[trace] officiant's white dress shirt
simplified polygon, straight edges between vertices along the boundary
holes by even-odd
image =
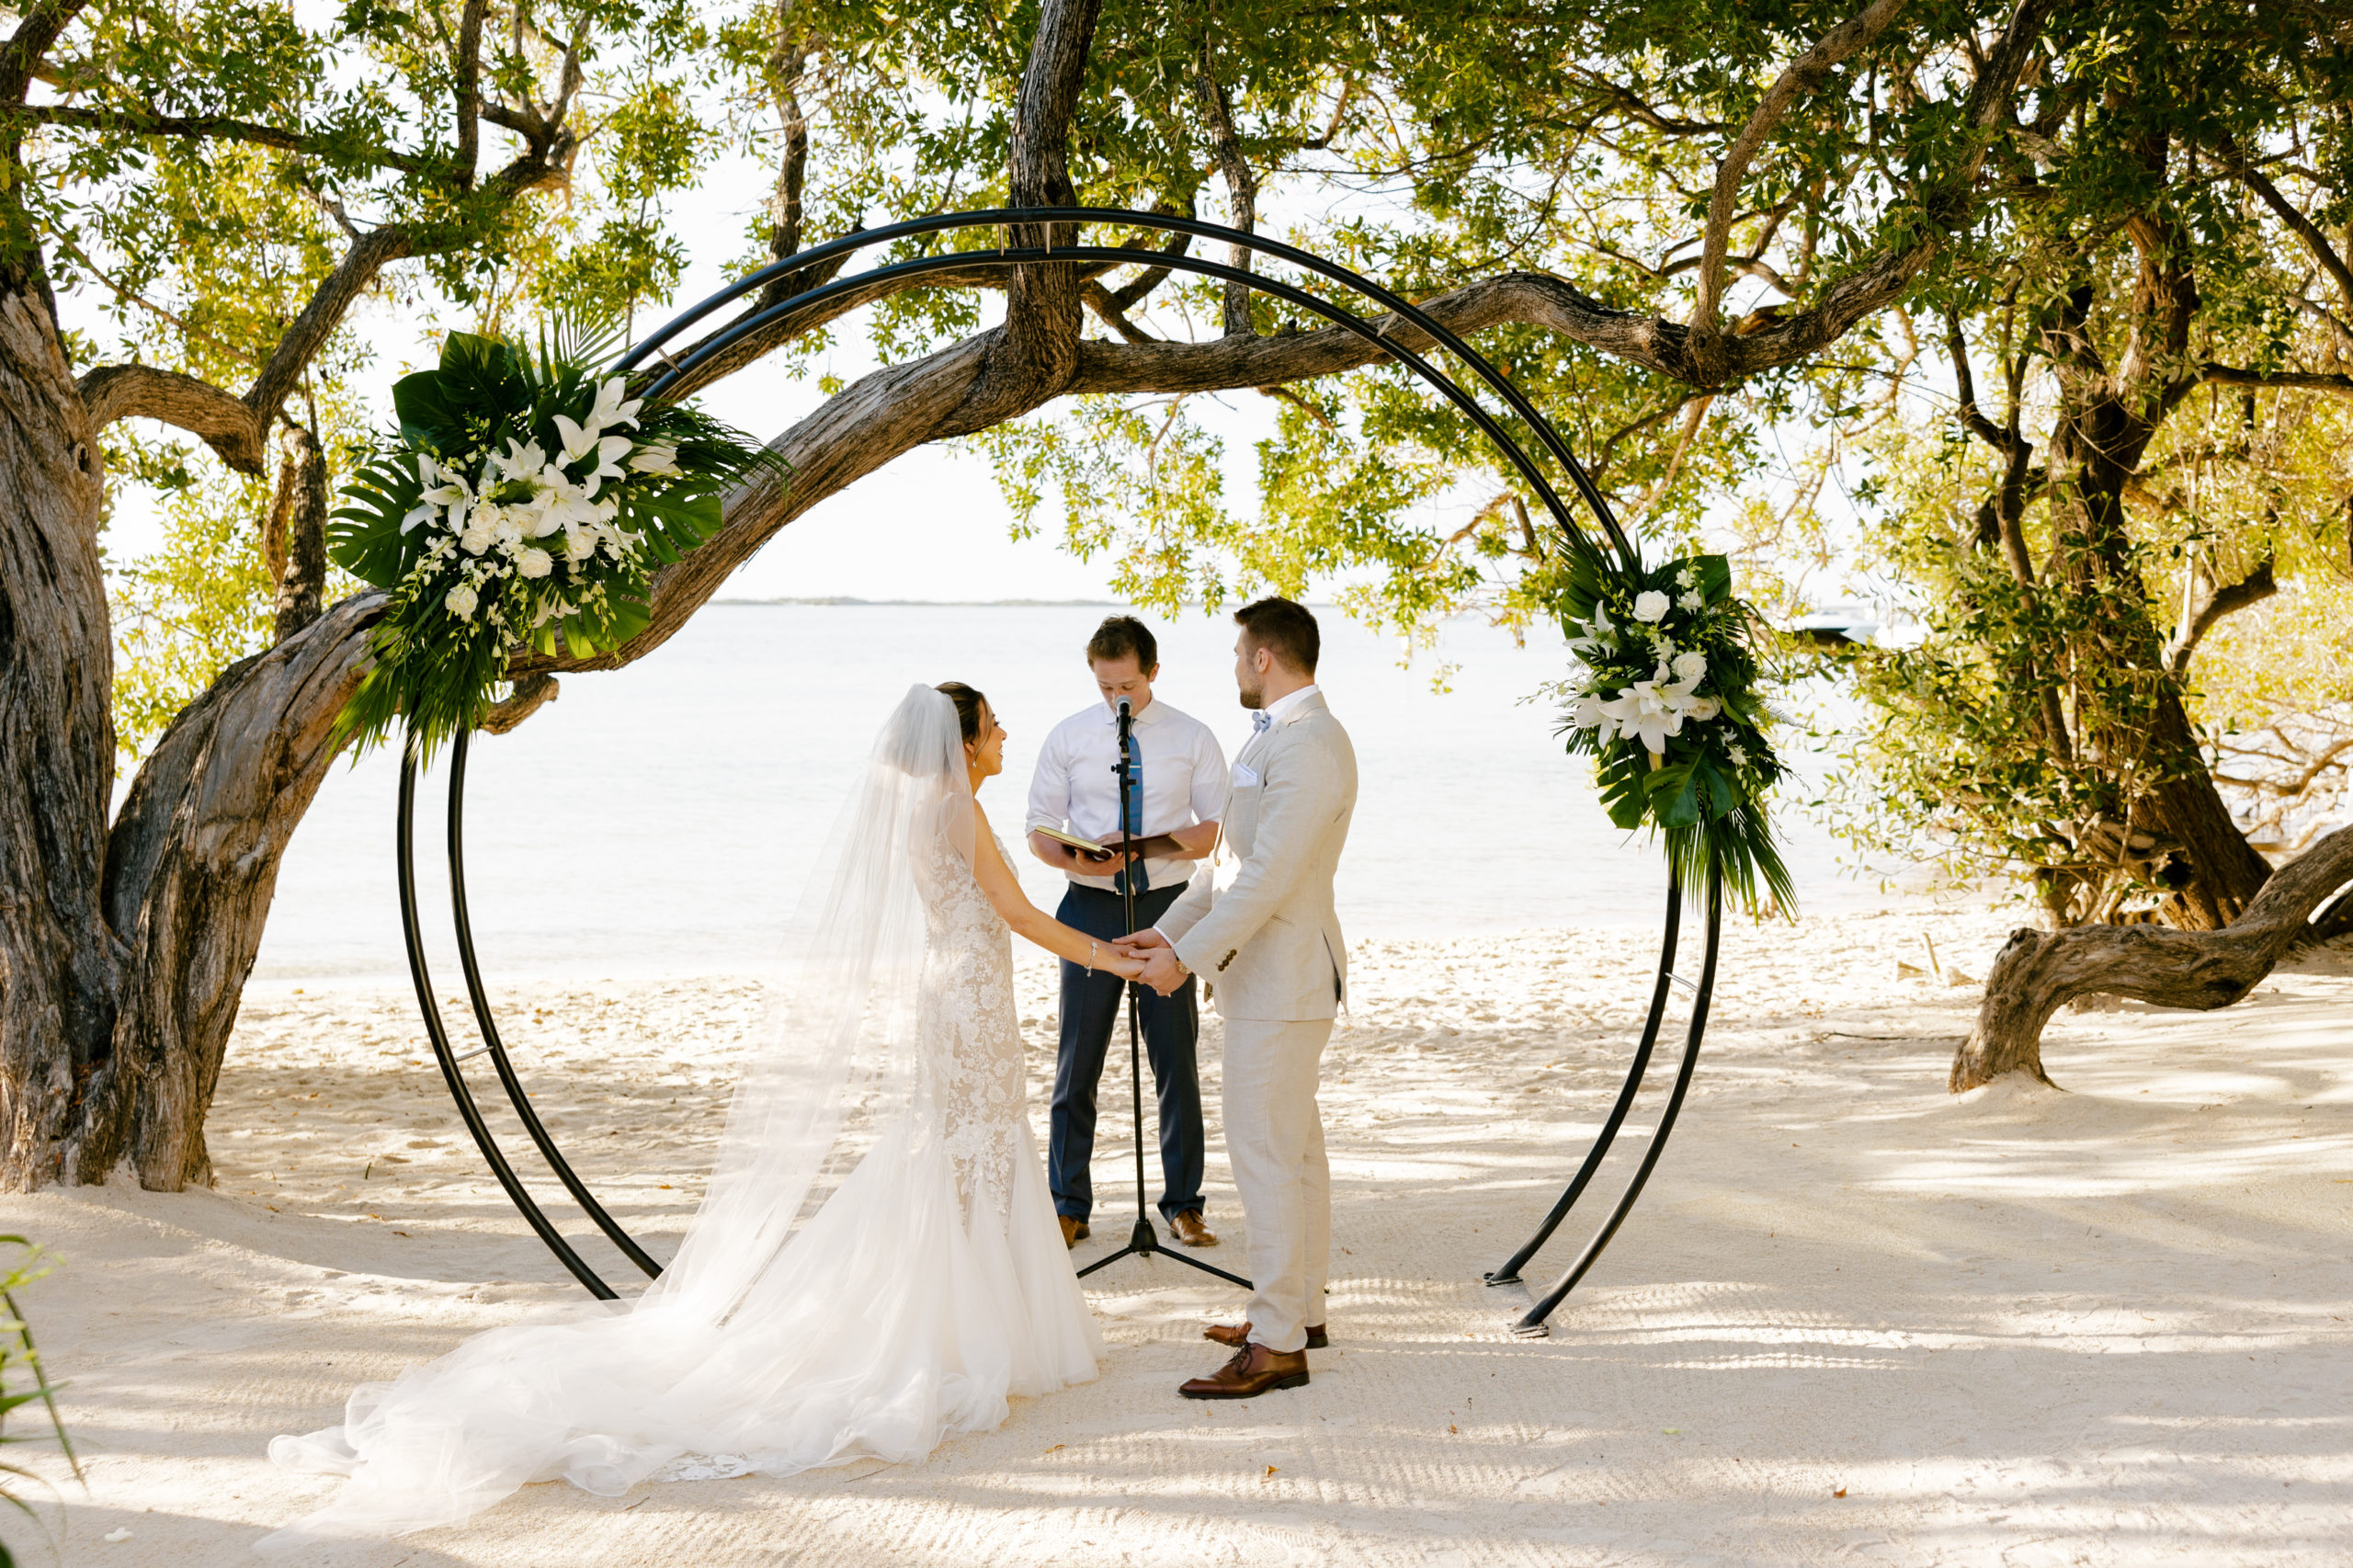
[[[1227,773],[1223,755],[1209,726],[1156,698],[1133,717],[1132,740],[1142,789],[1141,822],[1133,830],[1140,838],[1219,819],[1227,795]],[[1047,826],[1097,840],[1120,828],[1117,713],[1099,701],[1063,721],[1050,733],[1040,751],[1029,798],[1026,830]],[[1143,861],[1146,888],[1163,888],[1185,881],[1201,865],[1199,860],[1157,858]],[[1117,891],[1113,878],[1070,873],[1073,882],[1108,892]]]

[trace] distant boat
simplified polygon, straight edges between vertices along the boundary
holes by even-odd
[[[1865,605],[1841,605],[1821,609],[1786,623],[1781,629],[1787,635],[1824,647],[1873,645],[1879,640],[1881,624]]]

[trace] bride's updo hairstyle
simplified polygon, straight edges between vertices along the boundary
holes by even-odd
[[[986,701],[984,694],[961,682],[949,681],[938,684],[935,689],[949,698],[955,706],[963,740],[968,745],[980,738],[983,708]]]

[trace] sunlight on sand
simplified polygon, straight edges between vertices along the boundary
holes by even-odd
[[[2200,1017],[2126,1006],[2061,1014],[2045,1061],[2066,1092],[2007,1082],[1956,1097],[1941,1086],[1976,994],[1919,972],[1927,931],[1949,964],[1981,976],[2014,915],[1910,910],[1727,933],[1722,986],[1692,1100],[1642,1206],[1544,1341],[1508,1334],[1529,1293],[1479,1284],[1547,1209],[1614,1095],[1648,983],[1645,934],[1586,930],[1358,946],[1351,1006],[1324,1064],[1336,1207],[1331,1333],[1309,1388],[1238,1406],[1187,1405],[1173,1385],[1214,1363],[1198,1325],[1239,1305],[1215,1280],[1131,1259],[1088,1281],[1112,1347],[1099,1382],[1040,1403],[915,1466],[643,1487],[617,1502],[540,1485],[460,1529],[348,1549],[333,1562],[432,1564],[1256,1564],[2311,1563],[2353,1561],[2353,943],[2305,957],[2235,1009]],[[26,1297],[90,1466],[91,1491],[48,1511],[74,1564],[229,1564],[329,1484],[268,1468],[267,1438],[332,1421],[347,1391],[577,1291],[512,1213],[454,1119],[403,988],[309,986],[250,994],[210,1127],[217,1190],[159,1196],[128,1186],[0,1200],[0,1222],[52,1244],[64,1266]],[[591,1183],[657,1256],[668,1253],[691,1210],[760,1001],[751,981],[514,985],[501,1020],[546,1118]],[[1108,1074],[1093,1257],[1125,1240],[1126,1071]],[[1053,1038],[1051,968],[1024,955],[1022,1008],[1040,1132]],[[1215,1143],[1215,1025],[1205,1040],[1215,1261],[1241,1268],[1243,1229]],[[1654,1127],[1656,1095],[1641,1100],[1590,1207],[1608,1199]],[[1528,1271],[1536,1282],[1566,1265],[1594,1222],[1582,1211]],[[599,1239],[583,1249],[618,1284],[631,1272]],[[1663,1094],[1681,1013],[1653,1079]]]

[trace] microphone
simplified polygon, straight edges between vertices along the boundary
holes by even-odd
[[[1131,723],[1131,710],[1130,699],[1122,697],[1116,702],[1116,711],[1119,722],[1123,729]]]

